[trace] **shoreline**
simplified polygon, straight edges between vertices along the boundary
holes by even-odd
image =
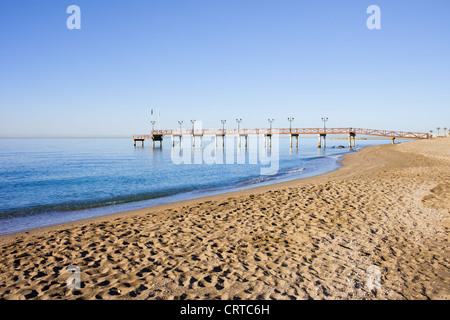
[[[252,180],[239,181],[232,184],[220,187],[209,187],[208,190],[191,190],[162,196],[154,198],[138,200],[131,200],[111,205],[103,205],[64,211],[51,211],[15,217],[5,218],[0,221],[8,223],[14,222],[15,227],[21,225],[20,220],[25,219],[24,223],[29,223],[30,227],[24,227],[20,229],[12,227],[13,231],[4,231],[0,229],[0,243],[2,242],[1,237],[14,234],[31,232],[35,230],[88,220],[120,214],[126,212],[134,212],[173,203],[180,203],[187,201],[206,198],[216,195],[234,193],[250,189],[303,179],[316,177],[336,170],[340,168],[342,157],[348,154],[356,152],[362,148],[361,147],[357,150],[353,149],[344,153],[335,155],[336,154],[322,156],[322,158],[327,158],[333,161],[333,168],[327,168],[305,173],[301,176],[297,175],[292,175],[288,172],[272,176],[268,179],[256,182],[252,182]],[[25,220],[28,218],[44,221],[50,221],[36,226]],[[66,215],[68,216],[59,220],[65,220],[61,221],[51,222],[52,215]],[[77,219],[76,215],[83,216]],[[303,171],[304,167],[299,169]]]
[[[7,243],[21,237],[38,236],[45,234],[49,232],[63,230],[67,228],[78,227],[100,222],[109,221],[117,218],[135,215],[141,215],[150,212],[161,210],[171,209],[182,206],[188,205],[192,205],[206,201],[218,201],[233,197],[258,193],[262,193],[276,189],[284,188],[293,185],[301,185],[318,181],[323,179],[327,179],[326,177],[320,178],[341,170],[345,166],[344,162],[351,166],[351,161],[345,159],[350,155],[361,152],[367,148],[376,147],[380,145],[362,146],[358,151],[344,154],[337,157],[336,164],[341,164],[337,168],[329,172],[324,173],[302,178],[294,178],[290,180],[259,185],[261,183],[257,183],[253,186],[251,185],[247,188],[241,189],[238,187],[230,187],[231,191],[220,192],[217,194],[203,196],[151,206],[140,209],[127,210],[115,213],[69,222],[62,223],[5,234],[0,234],[0,245]]]
[[[322,175],[116,214],[54,226],[0,236],[0,297],[7,299],[239,299],[450,299],[449,233],[450,229],[450,139],[434,139],[390,145],[369,146],[343,157],[340,168]],[[79,266],[82,274],[82,287],[76,290],[68,290],[66,283],[69,274],[64,270],[71,265]]]

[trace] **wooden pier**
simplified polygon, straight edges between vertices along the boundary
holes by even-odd
[[[295,139],[296,143],[295,147],[298,148],[298,139],[299,135],[317,135],[319,139],[318,148],[326,148],[326,135],[348,135],[348,148],[355,147],[356,135],[365,135],[391,138],[392,143],[395,143],[395,139],[430,139],[430,134],[426,133],[369,129],[355,128],[276,128],[272,129],[212,129],[190,130],[186,129],[168,130],[153,130],[150,135],[137,135],[133,136],[134,147],[140,141],[143,148],[145,140],[151,140],[154,148],[155,146],[155,141],[159,141],[159,146],[162,147],[163,136],[171,136],[172,140],[172,147],[177,139],[181,142],[182,136],[192,136],[192,143],[194,148],[197,139],[202,147],[203,135],[210,135],[215,136],[215,143],[217,147],[218,138],[222,140],[222,146],[224,146],[226,135],[238,135],[238,147],[241,147],[241,138],[245,139],[244,144],[247,149],[248,135],[264,135],[264,146],[268,142],[270,148],[272,141],[272,135],[290,135],[290,147],[293,148],[293,140]]]

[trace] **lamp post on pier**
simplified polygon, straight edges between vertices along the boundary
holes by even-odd
[[[292,123],[294,119],[293,117],[289,117],[287,118],[290,124],[290,134],[292,131]]]
[[[182,134],[182,127],[183,121],[178,121],[179,127],[180,125],[179,140],[179,144],[181,150]],[[174,135],[172,135],[172,147],[174,147]]]
[[[269,131],[271,134],[272,130],[272,124],[274,121],[274,119],[268,119],[268,120],[270,127],[270,131]]]
[[[192,126],[192,147],[195,147],[195,139],[194,128],[196,120],[191,120]]]
[[[290,149],[292,149],[292,123],[294,119],[293,117],[289,117],[286,119],[288,119],[290,126],[289,125],[290,131]],[[298,145],[298,135],[296,135],[297,147]]]
[[[242,121],[242,119],[236,119],[236,120],[238,127],[238,134],[240,131],[240,124]]]
[[[242,122],[242,119],[236,119],[236,120],[238,127],[238,145],[240,151],[241,143],[240,127],[240,123]]]
[[[224,128],[226,121],[227,120],[221,120],[222,126],[222,134],[225,134],[225,126]]]
[[[268,134],[265,136],[269,138],[269,150],[271,150],[272,134],[272,124],[274,121],[274,119],[268,119],[270,129],[269,130]],[[266,144],[266,137],[264,140],[264,148]]]
[[[326,117],[322,117],[322,121],[324,124],[324,129],[326,132],[326,121],[328,121],[328,118]]]
[[[222,146],[224,149],[225,145],[225,125],[226,121],[224,118],[222,121],[221,119],[222,127]],[[217,134],[216,136],[216,148],[217,146]]]
[[[326,144],[326,121],[328,121],[328,118],[326,117],[322,117],[321,119],[323,123],[324,127],[324,131],[321,135],[319,132],[319,141],[318,148],[322,147],[321,146],[321,141],[323,136],[323,147],[325,150]]]

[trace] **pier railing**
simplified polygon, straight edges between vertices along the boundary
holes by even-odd
[[[186,135],[230,135],[277,134],[297,135],[310,134],[344,134],[367,135],[387,137],[402,139],[429,139],[429,133],[397,131],[370,129],[356,128],[275,128],[271,129],[265,128],[260,129],[196,129],[198,130],[181,129],[169,130],[171,129],[155,130],[149,135],[137,135],[133,136],[133,140],[152,139],[152,136],[160,136],[169,135],[173,136]]]

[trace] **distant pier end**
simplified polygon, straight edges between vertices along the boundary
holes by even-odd
[[[153,148],[155,147],[155,141],[159,141],[159,145],[161,149],[162,145],[162,143],[164,134],[155,133],[151,135],[137,135],[133,136],[133,143],[135,148],[137,143],[137,142],[141,142],[141,146],[144,147],[144,141],[147,140],[152,140]]]

